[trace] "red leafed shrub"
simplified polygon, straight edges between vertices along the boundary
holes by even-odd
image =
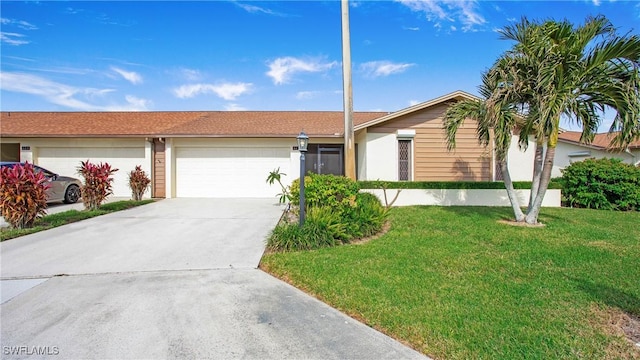
[[[84,184],[81,189],[81,195],[85,208],[89,210],[96,210],[108,196],[112,194],[112,186],[113,178],[110,176],[119,169],[112,169],[108,163],[104,163],[95,164],[91,163],[87,160],[82,162],[80,167],[78,167],[78,172],[84,179]]]
[[[14,228],[23,228],[32,226],[36,218],[46,214],[47,202],[46,190],[50,187],[48,180],[42,172],[35,172],[32,164],[26,163],[24,165],[18,164],[12,167],[4,167],[0,168],[0,193],[2,196],[0,202],[0,211],[3,218]]]
[[[151,182],[151,180],[143,170],[142,170],[140,165],[137,165],[134,170],[129,173],[129,187],[131,188],[133,200],[138,201],[142,200],[142,197],[144,193],[148,188]]]

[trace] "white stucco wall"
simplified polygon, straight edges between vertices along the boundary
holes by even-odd
[[[518,145],[519,135],[513,135],[508,155],[508,162],[509,172],[513,181],[531,181],[533,174],[533,168],[535,153],[535,142],[531,137],[528,142],[529,144],[526,151],[521,151]]]
[[[506,190],[498,189],[403,189],[399,194],[394,206],[428,205],[447,206],[510,206],[510,202],[507,195]],[[557,189],[549,189],[544,196],[542,207],[561,207],[561,191]],[[521,205],[526,206],[530,194],[530,190],[516,190],[517,195]],[[384,205],[384,195],[383,190],[377,189],[363,189],[363,191],[375,194],[381,201]],[[387,198],[390,203],[395,196],[398,190],[394,189],[387,189]]]
[[[358,180],[366,180],[367,170],[367,159],[366,157],[368,145],[367,142],[367,129],[363,129],[363,130],[356,132],[355,137],[358,150],[356,155],[357,159],[357,172],[356,170]]]
[[[398,181],[398,170],[397,137],[395,133],[368,133],[366,136],[367,144],[365,160],[366,164],[365,179],[370,180],[377,180]]]
[[[584,160],[588,158],[616,158],[620,159],[625,163],[636,165],[640,159],[640,149],[635,149],[631,151],[631,154],[626,152],[611,152],[565,142],[559,141],[557,145],[552,173],[552,177],[558,177],[562,176],[561,168],[562,169],[570,165],[571,163]],[[573,153],[573,154],[582,153],[588,153],[588,154],[577,156],[568,156]]]

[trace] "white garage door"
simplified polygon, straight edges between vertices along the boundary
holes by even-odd
[[[49,147],[45,148],[38,148],[38,165],[61,175],[75,177],[83,180],[77,172],[80,162],[88,160],[93,163],[108,163],[114,168],[120,169],[114,174],[113,191],[113,196],[122,197],[131,197],[131,191],[128,185],[128,174],[138,165],[142,165],[145,163],[144,152],[144,148],[135,148],[131,147],[123,148],[58,148]]]
[[[279,186],[265,183],[269,172],[279,167],[281,171],[287,173],[290,166],[290,157],[288,148],[209,148],[179,147],[176,151],[176,197],[274,197],[281,192]]]

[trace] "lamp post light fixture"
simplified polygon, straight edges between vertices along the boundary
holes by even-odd
[[[308,142],[309,138],[303,131],[297,136],[298,149],[300,152],[300,178],[299,215],[300,213],[299,222],[299,226],[303,226],[305,219],[305,186],[304,182],[305,178],[305,154],[308,148]]]

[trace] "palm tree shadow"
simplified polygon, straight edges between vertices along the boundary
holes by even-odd
[[[488,219],[503,220],[509,221],[514,219],[513,213],[511,209],[507,207],[464,206],[444,206],[441,208],[445,211],[451,212],[459,216],[465,217],[474,216],[481,216]]]
[[[603,284],[599,284],[589,280],[574,278],[569,278],[576,283],[577,288],[585,293],[597,301],[604,303],[609,306],[618,308],[629,314],[640,316],[640,298],[634,294]]]

